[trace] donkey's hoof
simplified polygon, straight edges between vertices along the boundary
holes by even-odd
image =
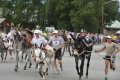
[[[58,75],[61,73],[59,72],[61,71],[57,70]]]
[[[28,68],[31,68],[32,64],[31,66],[30,64]]]
[[[27,67],[30,68],[31,68],[31,66]]]
[[[26,70],[26,66],[25,65],[24,70]]]
[[[45,74],[48,75],[48,72]]]
[[[80,73],[77,74],[80,75]]]
[[[86,75],[86,78],[88,78],[88,75]]]
[[[81,75],[79,75],[79,79],[81,79]]]
[[[45,80],[46,79],[43,75],[43,80]]]
[[[82,76],[83,76],[83,73],[79,74]]]
[[[39,71],[40,76],[43,77],[43,73],[42,75],[41,71]]]
[[[14,71],[17,72],[18,71],[15,67]]]

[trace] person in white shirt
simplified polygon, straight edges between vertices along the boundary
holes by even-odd
[[[53,34],[54,32],[54,36],[49,40],[48,44],[52,46],[55,52],[53,53],[55,54],[54,57],[54,64],[57,71],[59,71],[57,67],[56,59],[57,60],[59,61],[59,66],[60,64],[61,71],[63,71],[62,62],[62,56],[63,54],[61,50],[63,50],[61,49],[65,46],[64,42],[65,43],[64,39],[60,36],[59,35],[58,31],[56,30],[54,30]]]
[[[34,36],[31,42],[35,49],[36,48],[35,50],[34,48],[34,53],[36,50],[36,49],[40,48],[38,49],[43,48],[46,46],[47,42],[47,40],[42,36],[42,32],[39,30],[35,30],[34,32]],[[35,54],[34,59],[36,59],[37,54],[35,52],[34,56]],[[43,58],[47,57],[44,55],[46,54],[41,54],[43,55]],[[37,64],[35,68],[39,67],[38,66]],[[35,61],[35,62],[36,62],[37,61]]]
[[[32,44],[35,45],[35,44],[39,47],[41,47],[42,44],[45,45],[47,44],[47,40],[42,36],[40,34],[40,30],[35,30],[34,33],[35,35],[32,40]]]

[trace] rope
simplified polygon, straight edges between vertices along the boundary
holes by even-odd
[[[93,51],[89,51],[85,50],[85,47],[82,52],[76,56],[80,56],[84,53],[87,52],[91,52]],[[78,50],[77,52],[79,53]]]
[[[109,59],[114,62],[115,62],[116,56],[116,54],[111,56],[110,58],[103,57],[103,56],[98,53],[97,54],[103,59]],[[95,53],[96,53],[96,52],[95,51]]]

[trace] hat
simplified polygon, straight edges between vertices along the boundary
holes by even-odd
[[[58,30],[54,30],[53,33],[58,33]]]
[[[116,34],[120,34],[120,30],[119,29],[116,33]]]
[[[40,30],[35,30],[34,33],[40,33]]]
[[[111,39],[113,37],[109,36],[106,36],[106,38]]]
[[[40,30],[35,30],[34,33],[40,33],[38,34],[43,35],[43,32]]]

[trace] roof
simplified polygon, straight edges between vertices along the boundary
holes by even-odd
[[[0,18],[0,23],[1,23],[7,18]]]
[[[109,28],[120,29],[120,22],[117,20],[115,20],[111,25],[107,25],[104,27]]]

